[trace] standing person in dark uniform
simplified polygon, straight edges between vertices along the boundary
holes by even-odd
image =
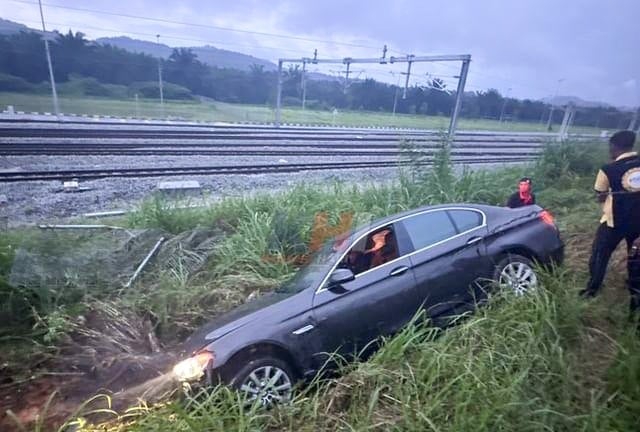
[[[532,193],[532,182],[530,178],[526,177],[519,180],[518,191],[513,193],[509,198],[507,202],[506,206],[510,208],[516,208],[535,204],[535,194]]]
[[[628,273],[629,277],[628,282],[628,286],[631,298],[630,303],[630,314],[633,319],[638,319],[639,317],[634,314],[640,314],[640,236],[634,243],[629,251],[628,260]],[[638,323],[638,328],[640,331],[640,320]]]
[[[631,256],[633,244],[640,235],[640,157],[633,150],[636,137],[634,132],[626,130],[617,132],[610,138],[609,147],[612,162],[602,167],[597,176],[594,189],[598,195],[598,199],[603,205],[603,214],[592,247],[592,254],[589,264],[590,278],[586,288],[579,293],[584,297],[592,297],[598,294],[605,276],[607,265],[612,254],[622,239],[626,239],[628,252]],[[628,261],[629,287],[632,296],[631,309],[639,309],[638,300],[632,288],[634,273],[633,261]]]

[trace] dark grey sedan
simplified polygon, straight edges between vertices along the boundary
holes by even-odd
[[[329,243],[287,283],[274,292],[242,306],[203,327],[184,343],[183,360],[173,368],[175,376],[182,381],[210,385],[221,380],[243,392],[249,401],[258,401],[265,405],[289,400],[294,382],[315,376],[327,361],[328,353],[336,353],[348,357],[382,336],[397,333],[422,307],[434,322],[471,309],[486,295],[487,281],[496,281],[497,285],[512,290],[515,295],[522,295],[539,287],[534,262],[544,265],[562,262],[564,248],[551,214],[537,206],[510,209],[490,206],[457,204],[424,207],[382,219]]]

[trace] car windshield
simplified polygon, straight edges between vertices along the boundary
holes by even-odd
[[[318,284],[345,250],[349,243],[349,236],[342,236],[341,238],[333,239],[324,244],[322,248],[313,255],[309,263],[301,268],[287,281],[276,290],[276,292],[283,293],[295,293],[300,292],[316,284]]]

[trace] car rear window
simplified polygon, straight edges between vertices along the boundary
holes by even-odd
[[[471,210],[449,210],[449,213],[459,231],[460,232],[464,232],[476,227],[482,225],[482,215],[478,212]]]
[[[445,211],[434,211],[417,215],[407,218],[402,221],[411,239],[416,250],[429,246],[458,234],[457,233],[454,226]]]

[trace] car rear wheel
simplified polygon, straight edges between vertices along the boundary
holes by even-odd
[[[264,407],[268,408],[278,404],[290,402],[295,381],[293,372],[287,363],[277,358],[271,357],[262,357],[249,362],[238,370],[232,379],[231,384],[236,389],[244,396],[247,405],[258,404]]]
[[[509,254],[502,259],[496,266],[493,279],[501,289],[506,289],[512,292],[517,296],[521,296],[534,291],[538,288],[538,279],[531,260],[523,256],[515,254]]]

